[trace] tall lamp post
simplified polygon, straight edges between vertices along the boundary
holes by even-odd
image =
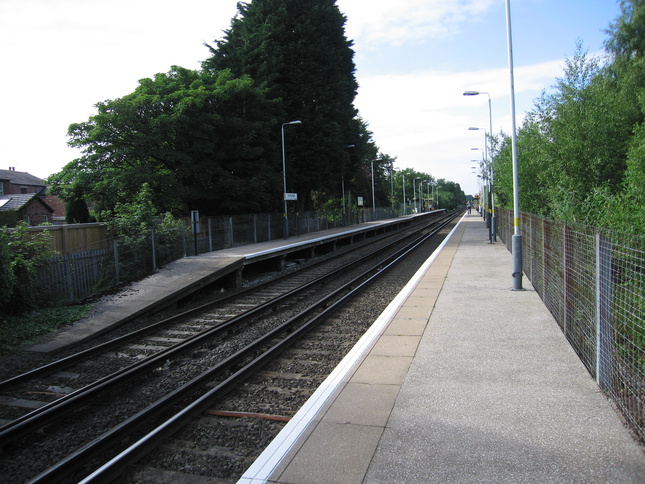
[[[394,209],[394,200],[395,202],[394,195],[394,181],[393,177],[395,170],[393,166],[393,162],[391,159],[390,163],[391,167],[390,175],[391,181],[391,203],[392,207],[390,208]]]
[[[294,120],[286,123],[282,123],[281,129],[282,151],[283,184],[283,192],[284,214],[283,212],[285,223],[285,238],[288,238],[289,234],[287,199],[286,169],[285,143],[284,128],[287,125],[297,125],[303,123],[299,120]]]
[[[510,80],[510,88],[512,132],[512,154],[513,176],[514,219],[514,234],[512,238],[513,268],[513,290],[522,290],[522,277],[523,273],[522,264],[522,238],[520,230],[519,195],[518,183],[519,184],[517,152],[516,129],[515,96],[512,41],[511,20],[510,0],[506,0],[506,12],[507,34],[508,53]]]
[[[480,94],[484,94],[488,96],[489,124],[488,140],[489,144],[489,151],[491,160],[490,175],[490,192],[492,216],[492,241],[496,241],[496,217],[495,213],[494,190],[494,176],[492,166],[492,155],[493,151],[492,140],[492,118],[491,97],[488,92],[474,91],[466,91],[462,94],[465,96],[475,96]]]
[[[375,211],[375,189],[374,168],[374,160],[371,160],[371,174],[372,202],[372,213],[376,212]]]
[[[495,231],[494,227],[495,221],[492,190],[493,192],[493,179],[492,175],[493,171],[492,166],[492,157],[489,157],[489,152],[487,142],[490,136],[484,128],[474,127],[469,127],[468,129],[473,131],[482,130],[484,131],[485,148],[485,153],[483,166],[488,180],[488,194],[487,203],[489,210],[488,226],[489,232],[489,243],[493,243]]]
[[[403,172],[402,174],[403,179],[402,177],[403,199],[403,215],[407,215],[406,197],[405,188],[405,175]]]

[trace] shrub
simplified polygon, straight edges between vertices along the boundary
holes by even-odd
[[[40,262],[52,256],[54,252],[51,247],[51,234],[46,232],[29,234],[25,223],[21,222],[13,229],[1,231],[0,242],[0,310],[6,314],[17,314],[37,307],[45,302],[40,296],[37,275],[37,267]]]

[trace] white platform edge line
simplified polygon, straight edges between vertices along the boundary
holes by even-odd
[[[427,271],[430,265],[434,262],[463,220],[465,214],[440,245],[425,262],[369,329],[301,408],[266,448],[238,481],[238,484],[253,484],[266,483],[271,475],[293,446],[313,419],[349,372],[372,344],[382,333]]]

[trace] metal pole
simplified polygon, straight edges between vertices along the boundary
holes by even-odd
[[[341,180],[342,198],[343,219],[343,227],[347,225],[345,218],[346,220],[346,209],[345,194],[344,175],[343,175]]]
[[[489,93],[488,92],[489,114],[489,130],[488,135],[489,147],[488,151],[489,155],[490,171],[490,192],[491,196],[492,224],[492,241],[496,243],[496,220],[494,194],[494,172],[492,164],[493,159],[492,158],[493,151],[492,140],[492,114],[491,97]]]
[[[391,161],[391,198],[392,210],[394,207],[394,189],[393,176],[394,172],[393,161]]]
[[[372,160],[371,163],[371,167],[372,187],[372,209],[374,213],[375,207],[375,189],[374,170],[374,160]]]
[[[285,124],[289,123],[283,123],[281,127],[282,153],[283,182],[283,203],[284,231],[284,235],[285,239],[288,238],[288,233],[289,229],[288,224],[288,219],[287,204],[286,195],[287,191],[286,182],[286,164],[285,149],[284,128]]]
[[[282,123],[281,129],[282,151],[283,182],[283,197],[284,209],[285,231],[285,238],[288,238],[289,234],[288,218],[287,205],[287,200],[286,196],[287,192],[286,177],[286,164],[285,149],[284,126],[289,125],[301,124],[301,120],[289,121],[291,122]]]
[[[414,178],[413,181],[413,205],[415,212],[416,210],[416,178]]]
[[[405,186],[405,174],[401,174],[403,175],[403,214],[406,215],[407,215],[406,199]]]
[[[512,37],[511,20],[510,0],[506,0],[506,12],[507,34],[509,69],[510,76],[512,135],[512,152],[513,174],[514,219],[514,233],[512,239],[513,269],[513,290],[522,290],[522,238],[520,230],[520,223],[518,177],[517,146],[516,131],[515,94],[513,63]]]

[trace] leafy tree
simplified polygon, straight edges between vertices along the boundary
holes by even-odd
[[[80,193],[76,193],[74,198],[67,201],[66,208],[66,223],[70,224],[79,223],[88,223],[90,219],[89,209],[86,202]]]
[[[612,23],[607,31],[611,35],[605,44],[606,50],[618,58],[623,58],[629,60],[636,57],[642,57],[645,53],[645,38],[642,33],[645,29],[645,1],[641,0],[620,0],[621,15]]]
[[[358,85],[355,79],[352,44],[345,36],[344,26],[346,19],[339,10],[334,0],[255,0],[250,3],[238,3],[238,14],[233,20],[223,39],[215,42],[216,48],[211,47],[212,56],[203,63],[205,69],[231,69],[236,76],[249,75],[262,87],[268,88],[271,99],[281,99],[280,119],[271,131],[276,138],[280,132],[280,123],[301,119],[302,125],[288,130],[287,155],[287,191],[298,192],[300,205],[308,208],[312,207],[311,195],[314,191],[326,194],[338,194],[340,190],[339,174],[343,173],[346,180],[359,176],[352,158],[369,150],[368,142],[362,134],[363,128],[353,104]],[[361,158],[363,169],[370,164],[371,158]],[[280,160],[280,153],[276,150],[271,154],[270,159]],[[350,155],[346,145],[354,145],[357,151]]]
[[[628,152],[634,127],[642,121],[642,112],[634,95],[634,80],[632,76],[625,76],[623,69],[616,70],[616,65],[601,67],[598,59],[588,57],[579,43],[575,56],[566,62],[563,77],[559,79],[551,92],[543,94],[536,104],[535,110],[528,114],[517,135],[521,210],[559,219],[594,224],[602,220],[608,197],[618,196],[623,189]],[[510,140],[505,138],[494,163],[499,206],[510,208],[512,201],[512,189]]]
[[[276,172],[265,163],[266,137],[273,120],[274,103],[266,101],[264,93],[248,77],[234,78],[230,71],[199,72],[173,66],[170,72],[142,80],[134,92],[122,98],[97,104],[98,113],[85,122],[71,125],[69,129],[70,145],[83,149],[83,156],[67,165],[61,172],[49,178],[53,191],[72,201],[77,193],[83,193],[86,200],[93,202],[96,214],[112,210],[117,204],[131,201],[144,183],[148,183],[153,193],[153,202],[160,210],[180,214],[197,208],[207,214],[249,212],[266,208],[269,197],[279,180]]]

